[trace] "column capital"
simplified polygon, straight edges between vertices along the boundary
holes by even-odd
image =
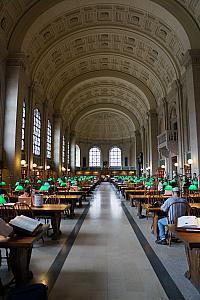
[[[186,52],[183,62],[183,64],[187,69],[190,65],[195,66],[200,66],[200,49],[191,49]]]
[[[7,66],[16,67],[22,67],[25,71],[26,62],[26,58],[25,53],[21,52],[17,52],[19,53],[13,53],[12,55],[8,56],[7,61]]]

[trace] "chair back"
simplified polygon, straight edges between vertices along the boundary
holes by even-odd
[[[14,218],[15,218],[16,214],[16,212],[13,207],[14,206],[7,206],[2,205],[1,207],[0,205],[0,218],[1,218],[7,223],[9,223],[10,220]]]
[[[24,203],[22,203],[18,202],[14,204],[14,208],[16,212],[16,215],[24,215],[31,218],[34,218],[33,212],[31,208],[28,204]]]
[[[168,224],[177,224],[177,219],[182,216],[191,214],[190,213],[190,207],[188,203],[186,202],[181,201],[177,201],[173,203],[169,206],[167,213]]]
[[[60,199],[56,196],[50,196],[46,199],[45,204],[60,204]]]

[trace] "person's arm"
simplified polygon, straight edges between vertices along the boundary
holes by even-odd
[[[161,210],[165,212],[168,210],[170,204],[169,201],[170,198],[168,198],[161,207]]]

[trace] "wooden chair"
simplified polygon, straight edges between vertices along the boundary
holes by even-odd
[[[2,205],[1,207],[0,205],[0,218],[1,218],[7,223],[9,223],[10,220],[14,218],[15,218],[16,214],[16,212],[13,207],[14,206],[6,206]],[[4,260],[5,259],[7,263],[8,269],[8,270],[10,269],[9,262],[9,249],[6,248],[5,251],[5,256],[1,254],[3,253],[0,250],[0,265],[2,264],[2,260]]]
[[[7,223],[16,216],[16,212],[13,207],[14,206],[9,206],[4,205],[0,206],[0,218],[1,218]]]
[[[167,238],[169,246],[171,246],[172,236],[172,231],[170,231],[170,224],[174,224],[175,226],[177,225],[177,221],[179,217],[186,215],[190,215],[190,207],[188,203],[186,202],[177,201],[173,203],[169,206],[167,213],[168,227]]]
[[[22,215],[22,214],[28,217],[33,218],[34,218],[34,216],[33,212],[31,208],[28,204],[24,203],[20,203],[18,202],[14,204],[14,210],[16,211],[16,215]]]
[[[34,218],[33,219],[35,218],[34,215],[34,214],[31,208],[28,204],[24,203],[23,203],[18,202],[14,204],[14,210],[16,211],[16,215],[24,215],[30,218]],[[40,240],[41,238],[44,245],[44,240],[43,235],[40,239],[39,237]]]

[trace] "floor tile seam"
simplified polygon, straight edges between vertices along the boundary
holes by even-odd
[[[86,217],[90,207],[90,202],[88,202],[85,208],[75,224],[72,230],[69,235],[63,242],[61,245],[61,248],[54,260],[49,269],[45,274],[41,275],[41,277],[40,281],[45,282],[46,285],[47,283],[48,289],[48,293],[50,294],[53,288],[56,281],[60,275],[61,274],[61,270],[71,250],[80,230],[83,223]]]
[[[185,298],[184,297],[172,278],[163,264],[151,246],[148,242],[146,238],[141,231],[138,225],[123,202],[124,201],[121,201],[122,207],[125,214],[141,246],[153,269],[165,292],[169,299],[170,300],[185,300]]]

